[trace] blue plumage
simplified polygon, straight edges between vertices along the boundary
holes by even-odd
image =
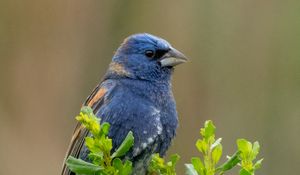
[[[175,135],[178,122],[175,102],[171,88],[171,76],[175,65],[185,62],[186,60],[185,56],[174,48],[165,40],[149,34],[136,34],[127,38],[118,49],[112,60],[107,72],[102,81],[88,98],[85,104],[92,107],[96,116],[100,117],[102,122],[106,122],[110,123],[111,127],[109,135],[113,140],[113,149],[117,148],[130,130],[134,133],[135,142],[133,148],[124,158],[133,161],[134,170],[134,174],[145,174],[151,154],[158,153],[162,156],[165,154]],[[87,150],[81,141],[88,132],[84,132],[84,134],[79,134],[78,138],[71,144],[71,148],[68,153],[86,160],[87,158]],[[61,174],[69,174],[64,172]]]

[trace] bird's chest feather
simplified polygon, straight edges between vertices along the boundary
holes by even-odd
[[[167,82],[157,83],[153,83],[146,81],[130,80],[124,79],[126,80],[119,80],[116,89],[112,92],[111,96],[104,101],[104,105],[99,110],[96,115],[102,118],[101,122],[107,122],[111,124],[110,137],[113,138],[113,142],[114,148],[117,148],[130,130],[134,133],[135,143],[130,157],[140,157],[137,155],[143,155],[147,160],[152,153],[157,152],[164,155],[171,142],[172,138],[174,137],[177,126],[177,114],[174,99],[171,90],[171,85]]]
[[[128,103],[137,104],[146,104],[149,108],[153,110],[153,112],[159,112],[161,116],[162,121],[167,120],[172,120],[172,118],[177,118],[176,106],[175,102],[171,88],[171,85],[169,81],[163,82],[158,82],[140,81],[128,80],[121,83],[124,83],[125,91],[131,96],[126,98],[128,98],[132,100]]]
[[[161,142],[164,142],[165,144],[160,145],[161,153],[164,154],[172,139],[175,135],[176,130],[178,123],[178,121],[175,101],[173,95],[171,88],[171,84],[168,82],[154,82],[156,83],[145,81],[139,81],[137,82],[133,82],[129,83],[129,82],[124,83],[128,90],[130,95],[132,105],[139,106],[143,106],[153,115],[149,115],[150,118],[153,117],[153,119],[149,121],[158,125],[159,138]],[[144,125],[148,125],[145,122]]]

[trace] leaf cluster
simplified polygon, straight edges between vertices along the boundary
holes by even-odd
[[[85,138],[85,144],[90,152],[88,155],[89,162],[69,156],[66,162],[69,169],[77,174],[92,175],[128,175],[132,174],[132,161],[121,159],[132,147],[134,143],[133,133],[130,131],[118,149],[112,153],[112,139],[108,137],[109,130],[110,126],[109,123],[104,123],[100,126],[100,119],[95,116],[91,108],[86,106],[81,109],[80,113],[76,118],[91,134]],[[240,166],[239,175],[254,175],[256,170],[260,168],[263,159],[253,162],[256,158],[260,150],[260,146],[258,142],[254,142],[253,144],[245,139],[237,139],[237,150],[231,157],[227,156],[227,160],[219,166],[219,162],[222,156],[223,147],[221,143],[222,139],[221,138],[215,139],[215,132],[216,128],[212,121],[208,120],[200,130],[200,134],[201,138],[196,141],[196,146],[201,156],[199,157],[191,157],[191,164],[186,164],[186,175],[213,175],[217,174],[222,175],[236,166]],[[153,154],[148,169],[149,175],[176,175],[176,165],[180,158],[178,154],[171,154],[170,161],[166,161],[158,154]]]
[[[150,162],[149,169],[149,174],[169,175],[176,175],[176,172],[175,167],[177,163],[180,158],[181,157],[177,154],[174,154],[170,156],[170,161],[166,162],[165,161],[158,153],[152,155],[152,158]]]
[[[241,166],[240,175],[254,175],[255,170],[259,169],[261,166],[263,159],[261,159],[257,161],[254,163],[253,162],[258,154],[260,149],[260,146],[258,142],[257,141],[252,144],[252,143],[244,139],[238,139],[237,141],[237,145],[238,149],[240,152],[239,157],[241,161],[240,166]]]
[[[259,143],[255,141],[252,147],[252,143],[244,139],[238,139],[237,144],[238,150],[231,156],[227,158],[229,159],[219,166],[217,166],[220,159],[222,155],[222,149],[221,138],[215,139],[215,132],[216,128],[211,120],[205,121],[204,128],[200,128],[200,135],[203,139],[197,139],[196,146],[202,157],[195,157],[191,158],[191,164],[186,164],[186,175],[213,175],[217,174],[222,175],[227,171],[238,165],[241,167],[240,171],[240,175],[254,175],[255,171],[260,167],[263,159],[261,159],[253,165],[253,161],[256,157],[259,152]]]
[[[86,162],[86,161],[69,156],[66,162],[69,169],[77,174],[94,175],[128,175],[132,173],[132,162],[128,160],[122,161],[120,157],[124,156],[130,149],[133,145],[134,141],[133,133],[129,132],[125,139],[119,147],[115,152],[111,154],[112,150],[112,140],[108,136],[110,126],[107,122],[100,125],[100,119],[95,116],[91,108],[86,106],[82,108],[80,114],[76,118],[91,134],[92,135],[85,138],[85,143],[87,147],[90,152],[88,155],[90,162]]]

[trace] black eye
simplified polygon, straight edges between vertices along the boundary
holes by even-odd
[[[153,58],[155,54],[153,50],[146,50],[145,53],[146,56],[150,58]]]

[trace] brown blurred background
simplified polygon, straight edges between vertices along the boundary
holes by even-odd
[[[0,174],[7,175],[52,175],[59,174],[61,166],[75,123],[74,117],[79,111],[81,104],[101,78],[105,71],[115,50],[125,37],[136,32],[147,32],[163,37],[192,59],[189,63],[177,67],[173,81],[174,92],[180,117],[180,127],[173,146],[169,153],[179,153],[182,157],[179,168],[179,174],[183,174],[183,163],[188,162],[190,157],[198,154],[194,145],[200,128],[205,120],[212,119],[217,127],[217,135],[223,138],[224,154],[232,154],[235,148],[235,140],[242,137],[253,141],[258,140],[262,146],[261,156],[265,158],[262,169],[256,174],[279,175],[297,174],[300,161],[300,126],[300,0],[275,0],[271,1],[253,0],[200,0],[176,2],[172,1],[139,1],[55,0],[29,0],[25,1],[11,0],[1,0],[0,5],[0,132]]]

